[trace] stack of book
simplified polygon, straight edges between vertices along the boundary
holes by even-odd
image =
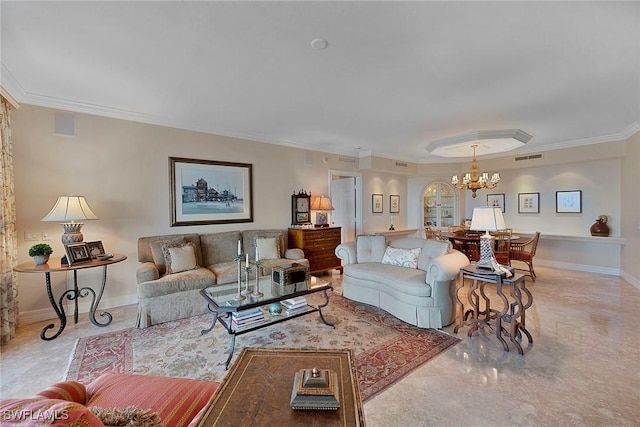
[[[237,328],[246,326],[255,323],[259,322],[264,320],[264,313],[258,308],[254,308],[246,310],[232,313],[232,322],[233,326]]]
[[[293,315],[307,311],[308,307],[306,299],[304,296],[294,297],[296,298],[287,299],[280,302],[285,309],[285,315]]]

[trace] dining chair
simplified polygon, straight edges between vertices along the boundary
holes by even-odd
[[[430,227],[425,227],[425,235],[426,239],[430,239],[441,240],[442,238],[441,234],[439,230],[435,230]]]
[[[499,230],[492,233],[495,239],[494,250],[494,255],[498,263],[504,265],[510,265],[510,253],[511,247],[512,229],[508,228],[509,229]]]
[[[534,282],[535,282],[536,276],[534,269],[533,263],[540,235],[538,230],[532,238],[520,243],[511,245],[510,256],[510,267],[512,261],[519,261],[527,264],[528,268],[528,272]],[[516,268],[523,271],[527,271],[527,270]]]

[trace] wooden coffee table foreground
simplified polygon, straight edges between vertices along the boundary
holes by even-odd
[[[299,426],[365,426],[364,415],[356,375],[354,356],[352,350],[277,349],[257,348],[245,348],[233,365],[209,404],[198,426]],[[290,402],[295,373],[302,369],[310,369],[314,367],[333,370],[338,374],[340,409],[324,411],[320,410],[293,410],[290,406]]]

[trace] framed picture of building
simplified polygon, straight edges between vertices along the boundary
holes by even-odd
[[[253,222],[252,183],[252,164],[169,157],[170,186],[170,204],[171,226],[182,226],[229,223]]]

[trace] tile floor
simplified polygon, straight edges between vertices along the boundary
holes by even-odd
[[[538,267],[539,279],[534,283],[526,282],[534,297],[534,304],[527,312],[527,326],[534,338],[534,344],[525,349],[525,357],[513,352],[505,353],[495,336],[480,331],[469,339],[464,328],[458,335],[464,340],[363,405],[369,426],[606,426],[639,426],[640,419],[640,330],[636,325],[640,308],[640,290],[617,277]],[[97,328],[88,322],[85,315],[76,326],[71,322],[58,338],[50,342],[41,341],[38,334],[46,322],[20,327],[17,338],[1,348],[0,381],[0,397],[25,397],[62,378],[69,356],[78,337],[102,333],[132,326],[136,310],[135,305],[110,309],[115,321],[107,328]],[[453,325],[444,329],[453,334]],[[340,276],[333,275],[337,287]]]

